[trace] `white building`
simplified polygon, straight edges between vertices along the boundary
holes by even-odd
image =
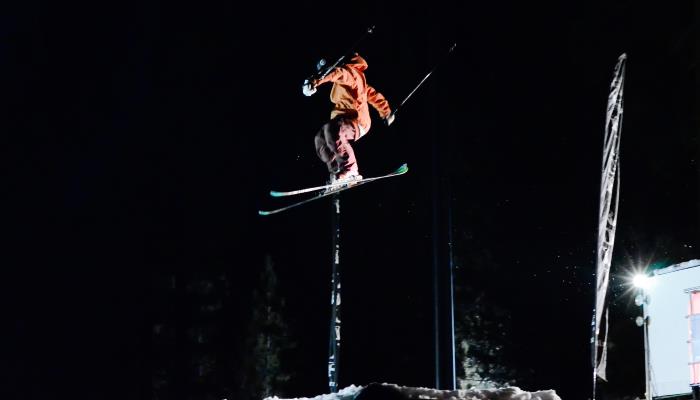
[[[648,286],[643,290],[646,296],[644,306],[647,319],[647,336],[648,342],[647,367],[651,398],[657,398],[692,394],[692,386],[700,385],[700,260],[693,260],[654,271],[648,282]]]

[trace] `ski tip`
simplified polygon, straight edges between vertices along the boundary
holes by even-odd
[[[275,197],[282,197],[284,193],[277,191],[272,190],[269,192],[270,196]]]
[[[270,212],[266,211],[258,211],[258,214],[261,216],[267,216],[271,214]]]
[[[396,172],[399,173],[406,173],[408,171],[408,167],[406,163],[405,163],[398,168]]]

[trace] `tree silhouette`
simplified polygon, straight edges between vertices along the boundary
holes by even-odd
[[[263,269],[260,274],[259,282],[253,293],[253,305],[245,344],[242,374],[239,379],[239,399],[254,399],[258,400],[273,395],[279,396],[284,394],[285,385],[292,377],[292,373],[285,367],[284,358],[287,351],[295,347],[294,343],[291,338],[283,314],[285,307],[285,300],[278,292],[278,282],[271,256],[266,254]]]

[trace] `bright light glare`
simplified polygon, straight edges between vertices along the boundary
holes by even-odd
[[[633,277],[633,285],[638,288],[645,289],[646,289],[650,286],[651,282],[650,278],[646,275],[642,274],[638,274]]]

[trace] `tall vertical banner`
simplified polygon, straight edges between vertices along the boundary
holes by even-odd
[[[614,76],[610,86],[606,115],[601,177],[599,218],[597,242],[595,309],[592,324],[592,330],[593,398],[595,398],[596,382],[598,378],[607,380],[606,373],[608,318],[608,309],[606,305],[606,297],[609,280],[609,275],[613,251],[618,213],[620,176],[619,159],[619,149],[623,115],[623,94],[626,60],[626,54],[622,54],[618,59],[614,72]]]

